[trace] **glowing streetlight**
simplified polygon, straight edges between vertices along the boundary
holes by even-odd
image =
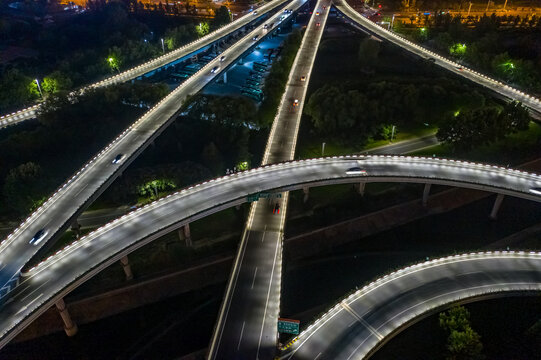
[[[35,81],[37,85],[38,90],[40,94],[40,97],[44,98],[43,97],[42,91],[38,80],[36,77]]]

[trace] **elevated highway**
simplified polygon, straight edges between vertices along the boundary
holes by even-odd
[[[274,0],[257,9],[257,15],[250,13],[214,31],[199,39],[163,55],[120,73],[84,87],[78,90],[83,92],[87,89],[98,88],[125,82],[141,77],[146,74],[156,70],[185,57],[202,49],[233,33],[273,10],[289,1],[290,0]],[[8,114],[0,116],[0,128],[19,123],[25,120],[35,118],[41,106],[40,103],[27,108]]]
[[[537,117],[541,116],[541,101],[537,98],[524,92],[460,64],[446,58],[432,51],[410,41],[393,32],[379,26],[356,11],[348,4],[346,0],[333,0],[333,3],[340,12],[358,25],[381,38],[385,39],[409,52],[431,61],[441,67],[488,89],[505,98],[521,101],[526,106],[533,112],[533,116]]]
[[[366,359],[391,338],[409,325],[430,314],[444,309],[454,303],[471,301],[526,292],[537,293],[541,291],[541,252],[503,252],[484,252],[450,256],[425,262],[396,271],[374,281],[343,299],[284,347],[286,354],[281,359]]]
[[[246,201],[248,195],[268,191],[280,192],[298,189],[303,187],[347,183],[388,182],[414,182],[439,184],[477,189],[509,195],[540,202],[541,177],[536,174],[489,165],[441,159],[398,156],[348,156],[295,161],[271,165],[211,180],[185,189],[134,211],[102,227],[73,243],[25,273],[19,286],[14,289],[0,311],[0,347],[4,346],[19,332],[49,307],[82,283],[109,265],[136,249],[174,229],[193,221]],[[363,172],[349,170],[359,167]]]
[[[19,272],[23,265],[52,239],[53,240],[75,221],[80,213],[102,193],[145,148],[175,119],[188,96],[196,93],[244,54],[270,33],[262,24],[221,54],[226,59],[222,62],[218,57],[210,62],[174,90],[117,137],[104,149],[86,164],[71,178],[64,184],[41,206],[4,240],[0,244],[0,299],[16,286]],[[287,20],[290,15],[279,12],[269,19],[277,25]],[[43,238],[33,244],[28,243],[41,229],[44,233]],[[303,4],[306,0],[296,0],[290,5],[296,8]],[[252,40],[256,35],[258,40]]]

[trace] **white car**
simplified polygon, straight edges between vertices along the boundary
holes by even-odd
[[[348,169],[347,168],[346,174],[349,175],[365,175],[367,174],[366,170],[364,170],[359,167],[353,167]]]
[[[218,71],[219,67],[220,66],[216,66],[211,69],[211,73],[216,73]]]

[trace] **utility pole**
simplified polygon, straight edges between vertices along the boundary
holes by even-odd
[[[469,5],[469,7],[467,15],[468,17],[470,15],[470,11],[472,6],[472,2],[470,2]]]
[[[503,10],[507,9],[506,8],[507,0],[505,0],[504,7],[503,5]]]
[[[324,142],[322,142],[322,158],[324,156],[324,152],[325,146],[326,143]]]
[[[393,125],[392,128],[392,132],[390,142],[392,142],[394,137],[395,131],[395,125]]]

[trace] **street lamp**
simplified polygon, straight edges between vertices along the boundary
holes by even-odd
[[[38,80],[36,77],[35,81],[37,85],[38,90],[40,94],[40,97],[43,98],[43,96],[42,91]]]
[[[322,142],[322,156],[321,154],[322,158],[324,155],[324,151],[326,143],[324,142]]]
[[[395,14],[393,14],[390,26],[390,29],[393,30],[394,21],[395,17]]]
[[[161,41],[162,49],[163,53],[165,53],[164,43],[164,39],[162,38],[161,37]]]

